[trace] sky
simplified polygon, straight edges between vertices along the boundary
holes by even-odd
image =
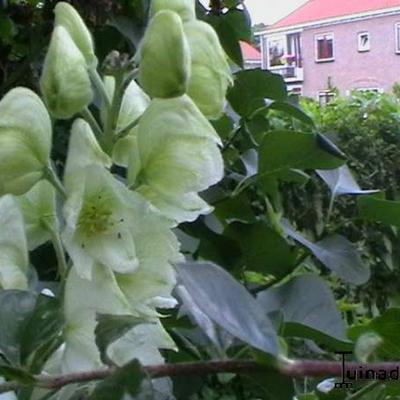
[[[252,18],[252,23],[254,24],[261,23],[270,24],[275,22],[282,18],[307,1],[308,0],[245,0],[244,2],[249,11]]]

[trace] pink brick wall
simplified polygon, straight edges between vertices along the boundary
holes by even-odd
[[[332,77],[332,85],[338,88],[341,95],[346,95],[346,90],[357,88],[377,87],[389,92],[394,83],[400,80],[400,54],[395,54],[395,23],[400,21],[400,15],[375,18],[321,28],[305,29],[302,34],[302,45],[304,64],[304,74],[303,95],[315,98],[318,92],[327,88],[328,77]],[[315,34],[332,32],[334,36],[334,52],[335,60],[331,62],[315,63],[314,38]],[[362,31],[370,31],[370,52],[358,53],[358,43],[357,34]]]

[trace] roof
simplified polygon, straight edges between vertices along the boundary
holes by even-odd
[[[290,14],[277,22],[269,28],[274,29],[305,24],[306,23],[338,17],[387,9],[389,8],[400,7],[400,0],[309,0]]]
[[[261,52],[257,49],[249,44],[245,42],[241,41],[240,44],[241,49],[244,61],[260,61],[260,63],[262,59]]]

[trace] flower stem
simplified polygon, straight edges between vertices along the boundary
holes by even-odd
[[[64,281],[67,275],[68,269],[68,265],[66,260],[64,248],[61,239],[59,232],[52,227],[49,223],[45,222],[45,225],[51,236],[52,243],[55,251],[58,263],[58,271],[62,281]]]
[[[381,384],[381,382],[377,381],[373,381],[363,387],[358,391],[347,397],[346,398],[345,400],[354,400],[363,398],[364,395],[372,390]]]
[[[64,187],[51,165],[50,165],[45,169],[44,174],[44,178],[52,184],[53,186],[61,196],[64,199],[68,198]]]
[[[89,69],[89,75],[93,84],[97,90],[101,97],[107,109],[109,109],[111,105],[111,102],[108,94],[106,90],[102,79],[99,74],[97,70],[93,68]]]
[[[100,126],[96,120],[88,107],[85,107],[81,112],[82,116],[88,123],[92,129],[96,137],[99,138],[103,133],[102,128],[101,130]]]

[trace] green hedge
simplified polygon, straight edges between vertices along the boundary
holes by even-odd
[[[311,99],[301,99],[301,106],[315,121],[315,130],[328,136],[348,156],[348,165],[362,189],[378,189],[384,192],[386,199],[398,200],[400,196],[400,101],[392,94],[366,93],[353,93],[351,97],[344,98],[340,97],[323,108]],[[341,196],[335,201],[333,210],[328,222],[327,213],[330,200],[329,188],[317,176],[313,176],[305,185],[285,184],[285,195],[281,202],[285,213],[290,219],[296,221],[299,229],[306,231],[317,239],[328,231],[340,233],[357,243],[366,255],[366,261],[371,265],[374,277],[367,286],[352,294],[346,293],[344,287],[339,288],[348,301],[363,301],[371,315],[377,307],[381,310],[396,301],[396,297],[400,290],[400,242],[398,233],[395,228],[365,222],[359,218],[355,198],[350,196]],[[296,125],[296,128],[309,131],[309,127],[274,111],[270,117],[271,124],[277,128]]]

